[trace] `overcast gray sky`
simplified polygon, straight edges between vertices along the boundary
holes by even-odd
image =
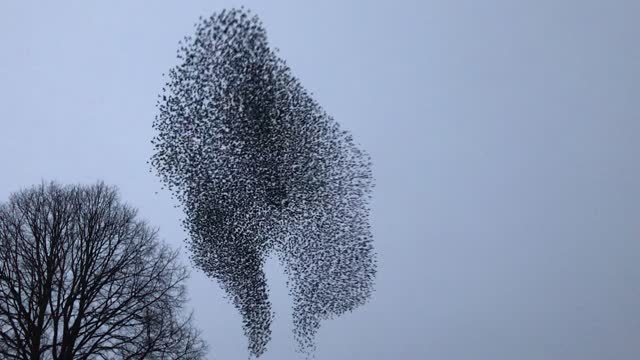
[[[145,163],[149,157],[156,97],[164,83],[161,74],[174,65],[178,40],[191,32],[198,17],[232,6],[245,4],[262,18],[271,41],[314,97],[372,154],[377,185],[374,192],[372,221],[380,268],[373,300],[353,313],[324,323],[317,338],[317,359],[525,359],[640,359],[640,39],[640,1],[476,1],[122,1],[7,1],[0,2],[0,200],[22,187],[48,180],[72,183],[102,180],[120,187],[124,199],[141,210],[141,215],[160,228],[162,239],[182,247],[181,214]],[[190,283],[191,305],[216,359],[245,359],[248,355],[239,317],[216,284],[194,270]],[[276,316],[272,342],[263,359],[298,359],[291,330],[290,304],[278,264],[271,260],[268,274]]]

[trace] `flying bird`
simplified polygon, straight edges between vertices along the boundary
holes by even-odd
[[[197,24],[194,36],[185,38],[178,51],[179,64],[168,72],[168,80],[158,101],[159,112],[153,124],[156,134],[153,140],[154,152],[150,162],[162,180],[179,200],[185,212],[183,224],[189,235],[188,243],[193,264],[207,275],[218,281],[242,316],[251,354],[259,357],[265,350],[271,336],[272,314],[264,268],[266,258],[274,252],[284,267],[293,304],[294,334],[302,353],[313,354],[314,338],[321,321],[350,311],[364,304],[372,295],[376,264],[369,218],[369,206],[373,184],[370,158],[339,125],[307,92],[285,63],[268,44],[266,31],[258,18],[245,9],[233,9],[204,18]]]

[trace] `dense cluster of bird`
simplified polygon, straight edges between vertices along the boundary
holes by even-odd
[[[367,301],[371,294],[376,266],[368,217],[372,178],[370,159],[304,89],[286,64],[268,44],[265,31],[259,19],[242,8],[216,14],[196,24],[195,36],[185,38],[177,54],[181,63],[169,71],[167,84],[159,98],[159,113],[153,125],[157,132],[153,142],[155,150],[151,162],[161,178],[183,205],[185,212],[183,223],[190,236],[188,240],[194,265],[219,282],[241,314],[251,353],[257,357],[263,353],[270,338],[271,309],[263,266],[268,255],[274,252],[284,266],[294,304],[294,334],[301,351],[311,355],[314,348],[314,337],[322,320],[350,311]]]

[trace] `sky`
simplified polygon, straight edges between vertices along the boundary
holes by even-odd
[[[140,215],[159,228],[162,240],[184,249],[181,211],[146,163],[151,154],[156,99],[165,81],[161,75],[176,63],[177,42],[192,32],[198,17],[243,4],[261,17],[271,42],[316,100],[372,155],[375,180],[371,219],[379,266],[373,299],[355,312],[323,323],[317,338],[316,359],[436,359],[441,360],[640,359],[640,51],[640,1],[541,0],[531,1],[215,1],[0,1],[0,198],[3,202],[11,192],[51,179],[64,183],[91,183],[100,180],[119,187],[123,200],[140,209]],[[190,303],[214,359],[247,359],[248,353],[239,315],[215,283],[194,269],[189,283]],[[292,333],[291,304],[280,265],[272,258],[266,268],[275,316],[272,341],[262,359],[300,359]]]

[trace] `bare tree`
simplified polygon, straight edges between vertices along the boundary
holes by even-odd
[[[90,186],[62,186],[55,184],[41,185],[13,194],[7,203],[0,204],[0,358],[26,360],[44,359],[59,360],[84,359],[176,359],[192,360],[205,358],[206,346],[192,325],[191,316],[184,313],[186,268],[177,261],[178,253],[159,241],[155,230],[136,218],[137,210],[120,202],[116,189],[100,183]]]

